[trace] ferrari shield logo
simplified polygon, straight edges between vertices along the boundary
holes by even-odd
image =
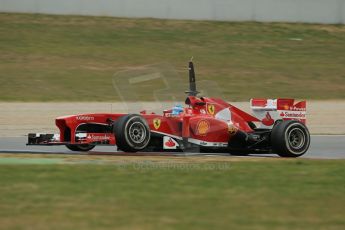
[[[207,106],[207,110],[209,114],[214,115],[215,111],[215,106],[212,104],[208,104]]]
[[[153,118],[153,124],[155,129],[159,129],[159,128],[161,124],[161,120],[159,118],[155,118],[154,120]]]

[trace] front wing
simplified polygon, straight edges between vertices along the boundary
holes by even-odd
[[[108,133],[80,133],[76,134],[74,142],[65,142],[60,140],[60,134],[45,134],[35,133],[31,133],[29,134],[28,135],[28,141],[27,145],[79,145],[83,144],[96,145],[116,145],[115,139],[113,134]]]

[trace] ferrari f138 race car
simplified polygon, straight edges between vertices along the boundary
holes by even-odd
[[[89,151],[98,145],[116,145],[118,149],[127,152],[150,151],[163,152],[182,151],[187,152],[194,151],[211,152],[218,151],[234,154],[263,153],[274,153],[284,157],[298,157],[306,153],[310,144],[310,135],[306,125],[306,101],[297,102],[293,99],[251,99],[250,103],[253,115],[247,113],[219,98],[199,97],[196,87],[195,75],[193,63],[189,61],[189,88],[185,102],[186,107],[176,106],[171,109],[164,110],[162,114],[148,113],[144,111],[137,114],[110,113],[100,114],[86,114],[58,117],[55,122],[60,132],[59,134],[43,134],[29,133],[27,145],[64,145],[72,151]]]

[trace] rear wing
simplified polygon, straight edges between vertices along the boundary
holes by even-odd
[[[306,124],[306,101],[299,101],[299,102],[294,99],[267,99],[255,98],[250,101],[251,108],[254,114],[257,118],[261,120],[261,124],[259,128],[272,128],[274,124],[277,120],[297,120],[305,124]]]

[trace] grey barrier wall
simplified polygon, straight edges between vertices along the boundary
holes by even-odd
[[[291,22],[319,23],[336,24],[345,24],[345,0],[0,0],[0,12],[37,13],[51,14],[74,15],[108,16],[121,17],[144,17],[170,19],[214,20],[229,21]]]

